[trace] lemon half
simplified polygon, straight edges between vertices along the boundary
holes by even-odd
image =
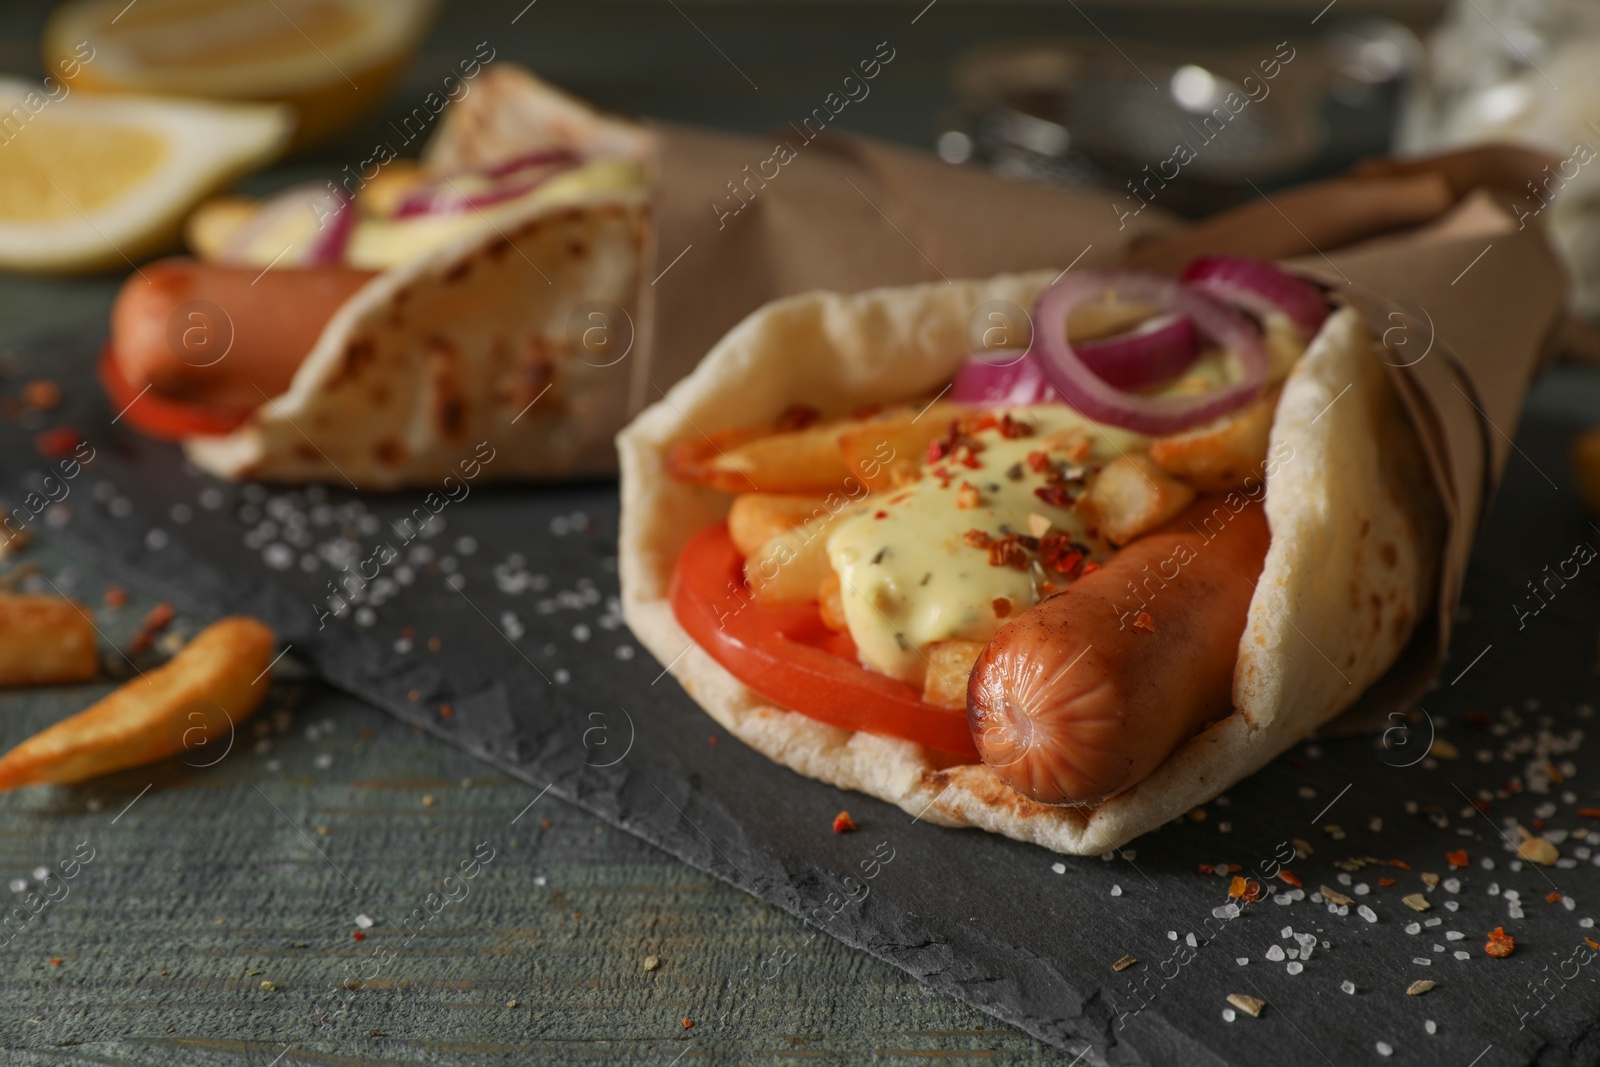
[[[188,210],[201,199],[275,157],[285,148],[294,123],[291,110],[277,105],[233,105],[178,101],[166,98],[62,96],[59,84],[52,99],[41,86],[0,78],[0,269],[65,272],[127,266],[171,241]]]
[[[91,92],[153,93],[291,104],[299,115],[295,146],[319,141],[385,100],[386,90],[431,23],[438,0],[138,0],[71,0],[55,10],[45,28],[43,51],[47,69],[74,70],[74,87]]]

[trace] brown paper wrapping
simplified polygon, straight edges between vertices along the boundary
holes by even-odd
[[[949,167],[926,155],[855,138],[790,134],[763,140],[657,125],[658,151],[652,178],[655,226],[642,285],[639,355],[629,371],[629,411],[636,412],[663,395],[737,322],[769,300],[814,289],[849,291],[1045,268],[1131,266],[1176,270],[1198,254],[1225,252],[1277,258],[1363,312],[1383,344],[1391,374],[1425,451],[1445,519],[1436,618],[1419,629],[1399,663],[1366,694],[1366,712],[1406,703],[1418,697],[1442,664],[1476,529],[1507,461],[1528,384],[1563,332],[1566,282],[1556,258],[1536,227],[1520,229],[1514,212],[1492,192],[1541,162],[1530,154],[1499,148],[1487,162],[1481,150],[1398,167],[1370,164],[1349,176],[1287,191],[1188,227],[1153,206],[1123,216],[1131,202],[1111,192],[1062,189],[1003,179],[978,169]]]

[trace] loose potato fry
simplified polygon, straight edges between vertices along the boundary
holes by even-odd
[[[1580,493],[1594,514],[1600,515],[1600,428],[1593,428],[1577,436],[1571,446],[1571,461],[1576,474]]]
[[[825,497],[809,495],[757,493],[745,493],[735,497],[727,519],[730,537],[742,555],[748,557],[755,554],[775,537],[809,520],[813,523],[826,522],[830,513]]]
[[[968,406],[939,401],[928,407],[897,409],[894,413],[853,423],[838,435],[839,448],[847,467],[870,490],[875,492],[889,489],[914,479],[925,457],[929,442],[945,433],[951,421],[970,413]]]
[[[74,601],[61,597],[25,595],[0,595],[0,687],[56,684],[85,681],[94,678],[98,668],[94,627],[86,611]]]
[[[760,488],[744,475],[736,471],[714,468],[710,465],[726,451],[771,432],[766,427],[737,427],[715,431],[680,442],[668,453],[667,466],[669,474],[679,481],[702,484],[728,493],[740,493],[756,491]]]
[[[1224,492],[1241,486],[1252,473],[1259,477],[1266,457],[1272,424],[1280,390],[1273,389],[1242,409],[1200,428],[1156,440],[1150,446],[1150,456],[1160,467],[1202,492]]]
[[[224,619],[207,628],[166,664],[124,684],[95,705],[26,740],[0,759],[0,792],[35,784],[76,782],[110,772],[153,762],[232,736],[233,729],[254,713],[266,693],[275,640],[272,630],[256,620],[243,616]]]
[[[757,602],[766,607],[810,602],[816,598],[822,581],[833,572],[827,553],[826,524],[815,526],[805,524],[778,535],[756,553],[746,557],[744,571],[746,580]]]
[[[1174,517],[1194,499],[1196,491],[1185,483],[1174,479],[1144,453],[1129,453],[1104,467],[1078,506],[1089,523],[1097,527],[1100,534],[1114,545],[1121,546]]]
[[[933,643],[925,650],[929,664],[925,675],[922,698],[924,702],[948,709],[962,709],[966,708],[968,682],[974,665],[985,646],[984,642],[957,639]]]

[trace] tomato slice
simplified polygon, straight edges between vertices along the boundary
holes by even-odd
[[[743,577],[743,560],[723,522],[697,533],[682,551],[668,592],[674,614],[692,639],[745,685],[781,706],[836,727],[904,739],[936,750],[978,761],[965,714],[927,704],[911,686],[858,665],[849,635],[833,632],[823,622],[816,604],[772,609],[755,603]]]
[[[114,355],[112,346],[107,343],[97,367],[99,380],[114,407],[122,413],[122,418],[136,429],[152,437],[175,442],[190,436],[227,434],[241,425],[250,415],[250,410],[216,408],[173,400],[151,388],[141,392],[128,381]]]

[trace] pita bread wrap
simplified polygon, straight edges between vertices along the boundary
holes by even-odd
[[[378,491],[410,484],[437,484],[485,442],[496,458],[483,469],[493,479],[574,477],[614,470],[609,437],[627,418],[625,358],[633,344],[635,311],[649,218],[648,195],[641,173],[638,183],[604,182],[596,189],[549,187],[552,195],[480,212],[482,225],[451,243],[386,270],[348,299],[327,323],[284,395],[268,398],[237,430],[222,436],[189,438],[184,447],[195,464],[221,477],[296,483],[314,480]],[[424,156],[430,172],[443,175],[494,166],[556,147],[588,159],[643,160],[650,142],[642,128],[604,116],[514,66],[492,67],[446,117]]]
[[[872,795],[942,825],[978,827],[1067,853],[1094,854],[1115,847],[1204,802],[1345,708],[1394,661],[1427,609],[1437,568],[1438,517],[1423,458],[1359,311],[1337,310],[1290,374],[1277,405],[1270,454],[1286,458],[1269,474],[1265,505],[1273,540],[1250,610],[1234,673],[1234,712],[1184,744],[1144,781],[1090,810],[1043,805],[1019,795],[982,763],[952,766],[913,743],[833,727],[769,704],[714,661],[680,627],[666,598],[673,565],[690,535],[726,516],[730,497],[672,479],[664,464],[672,445],[732,424],[760,422],[798,401],[830,414],[939,391],[967,354],[967,320],[976,306],[997,298],[1027,306],[1054,275],[1042,272],[969,282],[876,290],[852,296],[809,294],[776,302],[752,315],[724,338],[696,371],[619,435],[623,502],[620,559],[625,615],[637,635],[720,725],[770,758],[808,776]]]

